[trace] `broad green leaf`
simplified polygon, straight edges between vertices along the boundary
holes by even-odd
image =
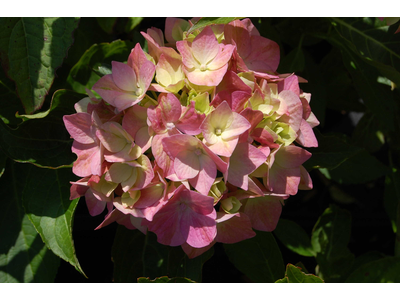
[[[21,165],[17,171],[25,173],[25,180],[18,183],[22,193],[23,205],[27,215],[48,248],[52,250],[56,255],[68,262],[84,275],[76,256],[75,251],[72,234],[72,225],[74,213],[79,199],[69,200],[70,194],[70,181],[76,181],[76,176],[72,174],[71,169],[60,169],[54,170],[42,168],[38,168],[29,164]]]
[[[295,266],[291,264],[288,264],[286,268],[285,276],[286,277],[275,282],[278,283],[324,283],[324,281],[320,278],[319,277],[312,274],[307,274],[302,271],[300,267]]]
[[[134,46],[134,44],[128,41],[115,40],[117,41],[109,43],[94,44],[84,53],[80,59],[71,70],[68,76],[67,81],[76,92],[85,93],[85,88],[91,89],[94,84],[101,78],[94,70],[103,64],[111,65],[112,60],[122,62],[127,60],[131,51]]]
[[[400,86],[400,74],[398,70],[400,70],[400,41],[394,33],[395,27],[389,29],[385,21],[381,21],[377,18],[331,18],[335,28],[352,51],[361,57],[365,62],[369,63],[378,69],[380,73],[396,83],[397,86]]]
[[[344,64],[353,79],[353,83],[360,97],[369,111],[375,114],[380,125],[380,128],[384,133],[398,131],[400,125],[395,122],[394,112],[396,111],[394,98],[396,94],[391,91],[390,87],[381,84],[379,81],[381,74],[362,57],[353,51],[346,41],[336,33],[324,36],[331,44],[341,50]],[[385,98],[385,101],[380,100]]]
[[[363,150],[348,159],[335,169],[329,170],[329,174],[330,178],[341,184],[360,184],[369,182],[377,179],[384,176],[389,173],[389,168],[383,164],[377,159],[366,151],[367,150]]]
[[[312,234],[311,241],[313,248],[316,253],[316,259],[319,266],[319,271],[317,275],[327,282],[341,282],[346,277],[352,266],[354,260],[354,256],[347,247],[347,245],[350,239],[351,221],[351,216],[349,212],[334,205],[330,205],[320,217],[314,227]]]
[[[273,232],[274,234],[287,248],[300,255],[311,257],[316,255],[312,247],[311,243],[310,238],[307,234],[302,227],[301,227],[296,223],[292,221],[284,219],[280,219],[275,230]]]
[[[181,277],[177,277],[169,278],[166,276],[162,276],[164,277],[159,277],[152,280],[147,277],[148,278],[142,277],[138,278],[138,283],[195,283],[195,281],[193,281],[187,278]]]
[[[26,214],[22,205],[22,190],[20,181],[24,179],[24,174],[20,172],[19,164],[8,160],[6,171],[0,179],[0,189],[4,196],[2,200],[2,208],[0,211],[0,237],[1,241],[0,246],[0,282],[4,283],[9,282],[53,282],[59,266],[59,258],[52,253],[43,242]]]
[[[129,16],[128,21],[125,27],[125,32],[130,32],[138,26],[143,19],[143,17],[130,17]]]
[[[282,256],[279,248],[271,232],[255,231],[257,236],[234,244],[224,244],[224,247],[229,259],[239,271],[243,273],[254,282],[266,282],[272,283],[279,279],[284,277],[284,266]]]
[[[352,269],[353,272],[363,265],[371,262],[374,261],[384,258],[385,256],[384,254],[379,252],[380,251],[369,251],[365,253],[364,253],[359,256],[356,257],[353,264]]]
[[[99,25],[106,33],[111,34],[113,31],[114,26],[117,21],[117,18],[115,17],[96,17],[96,19]]]
[[[341,184],[358,184],[371,181],[386,175],[389,171],[388,167],[383,164],[363,148],[352,145],[346,140],[348,139],[345,135],[333,134],[322,135],[317,129],[313,129],[319,144],[317,148],[313,148],[307,149],[312,153],[312,157],[303,165],[309,170],[319,167],[326,177],[335,181]]]
[[[301,47],[302,46],[298,46],[281,59],[279,66],[279,73],[288,73],[299,72],[303,71],[303,70],[305,66],[305,60],[303,51]]]
[[[189,34],[198,29],[208,26],[218,24],[227,24],[233,21],[242,18],[232,17],[203,17],[189,29],[188,34]]]
[[[127,229],[123,226],[119,226],[117,231],[112,250],[112,256],[114,263],[114,282],[137,282],[139,277],[145,277],[154,278],[162,276],[175,277],[186,277],[197,282],[201,282],[202,266],[213,254],[213,250],[210,250],[195,258],[189,259],[180,247],[170,247],[158,243],[155,233],[150,232],[146,235],[137,230],[131,230]]]
[[[325,84],[326,94],[326,104],[328,108],[341,112],[345,111],[347,112],[351,111],[356,112],[364,112],[366,109],[355,88],[351,77],[343,62],[341,51],[334,47],[322,60],[319,65],[320,75]],[[308,85],[314,83],[315,79],[307,77],[306,77],[309,81]],[[316,98],[312,93],[312,99]],[[306,70],[308,70],[308,64]],[[318,97],[318,101],[321,101]]]
[[[322,168],[333,169],[337,167],[353,156],[358,155],[362,150],[362,148],[356,147],[351,145],[347,143],[345,135],[334,134],[330,134],[322,135],[318,129],[314,129],[314,132],[318,141],[318,148],[311,148],[307,149],[312,153],[312,157],[303,165],[308,169],[317,168]]]
[[[28,17],[10,21],[8,17],[0,19],[0,24],[1,28],[12,25],[11,30],[7,30],[8,36],[4,37],[4,41],[0,44],[1,52],[8,52],[7,62],[2,62],[3,65],[7,65],[7,72],[9,77],[15,81],[17,92],[24,106],[26,114],[30,114],[39,109],[42,105],[49,91],[55,76],[55,71],[62,63],[67,54],[68,49],[71,45],[73,41],[73,37],[72,33],[77,26],[79,18],[46,18]]]
[[[47,116],[52,112],[51,117],[53,119],[61,119],[64,115],[76,113],[74,109],[74,104],[80,100],[88,96],[85,94],[80,94],[70,90],[58,90],[53,94],[49,109],[45,111],[30,115],[21,115],[17,114],[17,117],[21,118],[26,121],[32,119],[39,119],[43,118]]]
[[[367,263],[361,266],[351,273],[349,277],[347,278],[346,283],[400,283],[400,257],[386,257],[384,258]]]
[[[8,79],[4,71],[0,69],[0,118],[5,124],[14,125],[21,123],[21,120],[15,117],[16,112],[20,112],[23,113],[24,111],[22,104],[15,91],[15,84],[9,78]]]
[[[352,140],[355,145],[363,148],[367,150],[368,152],[373,153],[379,150],[383,145],[385,143],[383,134],[380,130],[380,125],[375,115],[371,113],[365,113],[360,120],[357,125],[354,131],[353,130]]]
[[[73,105],[86,96],[75,92],[64,90],[60,90],[53,95],[52,106],[48,111],[29,116],[24,116],[24,119],[33,118],[40,118],[26,121],[17,128],[13,130],[0,121],[0,132],[1,134],[0,145],[9,157],[22,162],[29,162],[42,167],[57,168],[71,165],[77,156],[71,152],[72,141],[66,129],[62,120],[62,115],[74,113]]]

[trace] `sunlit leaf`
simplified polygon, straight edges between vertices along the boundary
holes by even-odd
[[[354,256],[347,247],[347,245],[350,239],[351,221],[351,216],[349,212],[334,205],[330,205],[320,217],[314,227],[312,234],[311,241],[313,248],[316,253],[316,259],[319,266],[319,271],[317,275],[327,282],[340,282],[346,277],[352,266],[354,260]]]
[[[6,170],[0,181],[0,190],[7,196],[2,199],[2,208],[0,211],[0,234],[1,238],[0,249],[0,282],[4,283],[9,282],[53,282],[56,275],[59,264],[59,259],[42,241],[38,233],[26,214],[22,205],[22,189],[24,182],[20,182],[25,176],[21,171],[19,164],[12,162],[8,160]]]
[[[280,219],[275,230],[273,232],[276,237],[289,249],[298,254],[305,256],[311,257],[315,255],[315,253],[311,245],[310,238],[301,226],[294,222],[289,220],[284,219]]]
[[[42,105],[49,91],[55,76],[55,71],[62,63],[67,54],[68,49],[71,45],[73,41],[73,37],[72,33],[78,24],[79,18],[46,18],[31,17],[27,18],[0,18],[0,26],[3,28],[8,28],[5,36],[0,44],[0,52],[9,54],[8,56],[2,55],[2,64],[6,66],[8,76],[15,81],[17,93],[23,103],[26,113],[30,114],[39,109]]]

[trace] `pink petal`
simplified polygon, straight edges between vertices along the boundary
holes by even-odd
[[[282,211],[281,197],[273,196],[263,196],[265,197],[252,198],[248,199],[244,207],[244,213],[250,218],[253,228],[257,230],[272,232],[275,229]]]
[[[259,150],[255,147],[247,143],[240,143],[236,146],[235,150],[230,158],[229,163],[228,173],[227,179],[230,183],[245,190],[249,189],[248,188],[248,179],[244,177],[249,174],[255,170],[266,161],[267,157]]]
[[[203,121],[205,117],[205,114],[198,114],[195,108],[195,101],[191,101],[189,105],[185,108],[185,111],[180,118],[176,125],[177,128],[183,133],[190,135],[196,135],[200,133],[201,131],[200,126]]]
[[[199,192],[204,195],[208,195],[211,187],[215,180],[217,172],[216,166],[213,160],[208,156],[203,154],[198,157],[199,164],[199,171],[197,176],[191,179],[189,179],[189,183]]]
[[[301,174],[299,186],[298,188],[301,190],[311,190],[313,187],[312,179],[306,169],[302,166],[300,166],[300,174]]]
[[[80,177],[84,177],[92,175],[101,175],[101,166],[103,158],[101,154],[100,147],[96,144],[91,144],[87,145],[78,143],[74,141],[72,148],[73,153],[77,154],[78,158],[73,165],[73,173]]]
[[[63,120],[66,128],[69,133],[73,139],[80,143],[85,144],[90,144],[95,142],[93,135],[91,131],[91,116],[87,113],[75,113],[77,114],[63,116]]]
[[[283,168],[278,165],[274,165],[269,171],[268,178],[268,188],[275,193],[280,194],[286,194],[293,195],[297,194],[298,188],[300,181],[300,177],[301,175],[299,167],[287,169],[288,168]]]
[[[195,70],[189,69],[185,64],[184,68],[184,71],[187,77],[191,83],[202,86],[217,86],[222,80],[227,70],[228,66],[226,63],[224,66],[218,69],[214,70],[210,70],[202,71],[199,69],[193,69]]]
[[[134,93],[137,89],[137,78],[135,73],[133,69],[127,65],[123,63],[114,61],[112,61],[112,78],[116,86],[121,89],[127,91],[134,91]]]
[[[169,123],[176,123],[179,119],[181,115],[181,104],[177,97],[173,94],[171,93],[167,93],[169,94],[160,94],[159,98],[158,96],[159,106],[161,110],[161,116],[164,123],[166,125]]]
[[[106,202],[98,200],[93,194],[93,192],[91,189],[87,189],[89,190],[85,193],[85,198],[88,209],[91,216],[96,216],[100,214],[104,211],[106,204]]]
[[[198,155],[196,155],[193,151],[189,151],[183,150],[179,152],[175,158],[174,163],[174,168],[175,172],[179,179],[183,180],[193,178],[198,175],[200,168],[200,164]]]
[[[201,32],[193,41],[191,47],[193,56],[198,60],[200,64],[206,64],[213,60],[219,52],[219,45],[214,33],[211,28],[207,25]]]
[[[275,162],[279,164],[281,167],[285,168],[289,168],[298,167],[301,165],[311,157],[311,153],[302,148],[292,145],[288,145],[290,146],[282,147],[276,152],[275,157]]]
[[[190,259],[194,258],[204,253],[210,249],[212,248],[215,243],[215,239],[212,243],[205,247],[201,248],[195,248],[190,246],[189,244],[185,243],[181,245],[182,249]]]
[[[182,228],[189,227],[189,230],[186,242],[189,245],[195,248],[202,248],[207,246],[211,244],[216,236],[217,232],[215,219],[216,217],[216,213],[214,210],[213,213],[205,216],[197,214],[189,214],[187,213],[182,216],[181,223]]]
[[[218,211],[216,220],[217,224],[217,232],[216,241],[218,242],[230,244],[240,242],[240,241],[254,237],[256,234],[252,229],[252,225],[250,219],[245,213],[227,214]]]
[[[318,147],[318,142],[312,129],[310,125],[303,118],[302,121],[300,125],[300,128],[297,134],[296,142],[305,147]]]

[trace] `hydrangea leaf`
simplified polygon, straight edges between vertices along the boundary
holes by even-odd
[[[238,19],[242,19],[241,18],[233,17],[203,17],[196,23],[192,26],[188,32],[188,34],[198,29],[208,26],[216,24],[226,24]]]
[[[312,274],[307,274],[303,272],[301,268],[293,265],[292,264],[288,264],[286,268],[285,278],[276,281],[276,283],[324,283],[324,281],[320,278],[319,277]]]
[[[284,219],[280,219],[275,230],[273,232],[274,234],[287,248],[300,255],[310,257],[315,256],[315,253],[312,247],[311,243],[310,238],[301,226],[294,222],[289,220]]]
[[[15,90],[15,84],[10,80],[2,70],[0,70],[0,108],[1,106],[0,118],[5,124],[10,125],[19,125],[22,121],[15,116],[16,112],[24,112],[24,109],[20,100]]]
[[[0,24],[2,28],[8,27],[3,40],[0,44],[0,52],[8,54],[1,56],[3,66],[5,66],[8,76],[15,81],[17,93],[21,100],[25,109],[26,114],[31,114],[41,107],[49,91],[55,76],[55,71],[62,63],[67,54],[67,52],[73,41],[73,32],[78,24],[79,18],[46,18],[36,17],[34,18],[0,18]]]
[[[388,27],[385,21],[381,21],[377,18],[331,18],[335,29],[340,35],[343,42],[347,44],[352,51],[366,62],[377,68],[381,74],[396,83],[397,86],[400,86],[400,72],[398,71],[400,67],[400,53],[399,55],[400,43],[398,36],[394,33],[396,26]]]
[[[358,147],[353,146],[347,143],[344,136],[337,134],[322,135],[318,129],[314,129],[315,135],[318,141],[318,148],[310,148],[308,149],[312,154],[311,158],[304,163],[304,167],[309,170],[313,168],[322,168],[333,169],[337,167],[348,159],[358,154],[363,149]]]
[[[97,22],[99,25],[106,33],[111,34],[113,31],[113,29],[117,21],[117,17],[96,17]]]
[[[253,281],[256,282],[266,282],[272,283],[279,279],[284,277],[284,266],[282,256],[279,248],[271,232],[256,231],[256,236],[250,239],[244,240],[238,243],[232,244],[223,244],[230,261],[234,264],[237,269],[243,273]]]
[[[86,276],[81,268],[75,253],[75,251],[72,234],[72,224],[74,214],[79,198],[71,201],[69,200],[70,194],[70,186],[69,181],[76,181],[76,176],[72,174],[71,169],[67,168],[53,170],[44,168],[38,168],[29,164],[21,164],[19,172],[23,173],[26,177],[19,182],[22,195],[23,205],[27,215],[44,242],[48,248],[52,250],[56,255],[73,265],[79,272]]]
[[[125,27],[125,32],[129,33],[130,32],[138,26],[143,19],[143,17],[128,17],[128,21]]]
[[[396,283],[400,282],[400,257],[386,257],[365,264],[356,269],[352,274],[347,278],[346,283]]]
[[[67,114],[74,113],[73,105],[85,96],[71,91],[61,90],[54,93],[51,107],[48,111],[28,116],[23,116],[23,119],[28,120],[15,129],[12,129],[0,121],[0,130],[1,134],[0,145],[9,157],[21,162],[29,162],[43,167],[56,168],[70,165],[77,158],[71,151],[71,147],[72,141],[62,121],[62,115]]]
[[[23,179],[24,175],[21,171],[17,163],[8,160],[6,170],[1,178],[0,185],[1,190],[7,195],[2,201],[3,207],[0,213],[0,218],[2,221],[0,224],[0,234],[1,238],[0,249],[0,282],[4,283],[19,282],[36,282],[49,283],[54,281],[59,265],[59,258],[51,252],[41,240],[40,236],[26,214],[22,205],[22,195],[19,183]]]
[[[319,266],[319,271],[317,275],[327,282],[342,282],[351,270],[354,260],[354,256],[347,247],[350,239],[351,220],[351,216],[349,212],[334,205],[330,205],[320,217],[314,227],[312,234],[311,241],[313,248],[316,253],[316,259]]]
[[[112,250],[112,256],[114,263],[114,282],[137,282],[139,277],[143,277],[156,278],[161,276],[176,277],[185,277],[201,283],[202,269],[203,264],[213,255],[213,251],[208,251],[201,255],[193,259],[189,259],[180,247],[171,247],[163,245],[157,242],[157,238],[155,234],[150,232],[146,235],[137,230],[131,230],[119,225],[117,231]]]

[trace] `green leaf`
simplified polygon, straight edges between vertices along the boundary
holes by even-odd
[[[129,16],[128,21],[125,27],[125,32],[129,33],[130,32],[138,26],[143,19],[143,17],[130,17]]]
[[[359,154],[362,150],[362,148],[356,147],[351,145],[346,141],[346,137],[342,135],[336,134],[330,134],[322,135],[318,129],[314,128],[314,132],[316,137],[318,141],[318,148],[311,148],[307,149],[312,153],[312,157],[303,165],[308,169],[317,168],[322,168],[333,169],[337,167],[343,163],[351,157]]]
[[[319,271],[317,275],[327,282],[343,282],[343,279],[347,276],[351,269],[354,260],[354,256],[347,247],[347,245],[350,239],[351,221],[351,216],[349,212],[334,205],[330,205],[320,217],[315,225],[312,233],[311,242],[315,252],[316,252],[316,259],[319,266]]]
[[[285,56],[283,58],[280,63],[279,68],[279,73],[288,73],[299,72],[303,71],[303,70],[305,66],[305,59],[303,51],[300,45],[290,52]]]
[[[39,109],[42,105],[49,91],[55,76],[55,71],[62,63],[67,52],[73,41],[72,33],[77,26],[79,18],[21,18],[10,20],[12,18],[0,18],[0,26],[3,28],[9,26],[11,30],[7,30],[8,35],[4,37],[4,41],[0,45],[0,52],[8,52],[7,61],[1,63],[7,66],[7,72],[9,77],[15,81],[17,92],[24,106],[26,114],[30,114]]]
[[[24,179],[24,174],[19,171],[18,164],[8,160],[6,171],[0,179],[0,189],[5,196],[2,200],[2,208],[0,211],[0,236],[1,240],[0,247],[0,282],[4,283],[9,282],[53,282],[59,266],[59,258],[52,253],[42,241],[39,235],[23,209],[21,195],[21,186],[23,186],[20,181]]]
[[[347,278],[346,283],[400,283],[400,257],[387,257],[367,263],[358,268]]]
[[[390,132],[394,132],[399,129],[399,125],[395,121],[395,95],[388,86],[383,85],[379,82],[381,75],[367,60],[354,51],[352,44],[335,32],[324,37],[334,46],[341,50],[344,64],[353,79],[353,83],[360,97],[369,111],[376,115],[377,121],[381,124],[380,128],[385,133]],[[386,99],[383,101],[380,99]]]
[[[5,124],[14,125],[21,123],[21,120],[15,117],[15,113],[24,111],[22,104],[15,91],[15,86],[14,82],[7,78],[6,74],[0,69],[0,118]]]
[[[371,113],[365,113],[360,120],[357,125],[353,133],[352,138],[354,145],[361,147],[367,150],[368,152],[373,153],[379,150],[383,145],[385,143],[383,134],[380,130],[380,125],[375,115]]]
[[[390,28],[387,26],[385,21],[381,21],[376,18],[332,18],[332,21],[336,24],[335,28],[342,38],[353,52],[360,57],[366,62],[377,68],[383,76],[385,76],[400,86],[400,55],[400,42],[398,38],[394,33],[395,28]]]
[[[189,34],[198,29],[208,26],[218,24],[227,24],[235,20],[241,19],[242,18],[232,17],[203,17],[189,29],[188,34]]]
[[[113,31],[114,26],[117,21],[117,17],[96,17],[96,19],[99,25],[106,33],[111,34]]]
[[[42,167],[55,168],[70,166],[76,158],[76,155],[71,152],[72,139],[66,129],[62,120],[62,116],[66,114],[70,114],[75,112],[73,106],[75,103],[86,96],[75,92],[64,90],[60,90],[53,95],[52,106],[48,111],[29,116],[22,116],[26,120],[30,118],[33,119],[25,122],[15,129],[11,129],[0,121],[0,132],[2,137],[0,140],[0,145],[8,156],[16,161],[25,162],[29,162]]]
[[[148,278],[142,277],[138,278],[138,283],[195,283],[195,281],[190,280],[190,279],[182,277],[177,277],[169,278],[166,276],[162,276],[164,277],[160,277],[153,279],[155,280],[151,280],[147,277]]]
[[[56,255],[73,265],[77,270],[85,276],[76,257],[72,234],[72,228],[73,216],[79,199],[69,200],[70,192],[70,181],[76,181],[76,176],[72,174],[71,169],[60,169],[54,170],[42,168],[38,168],[29,164],[19,165],[19,172],[23,172],[26,176],[24,181],[19,182],[22,193],[23,205],[27,215],[48,248],[52,250]]]
[[[341,184],[360,184],[369,182],[377,179],[389,173],[389,168],[383,164],[377,159],[365,150],[361,150],[358,154],[353,156],[347,160],[335,169],[329,170],[329,174],[332,179]]]
[[[257,236],[234,244],[224,244],[224,247],[229,259],[235,266],[239,270],[254,282],[268,282],[272,283],[284,276],[284,266],[282,256],[279,248],[271,232],[255,231]]]
[[[366,109],[355,88],[351,77],[343,62],[341,51],[334,47],[322,60],[319,65],[320,75],[325,84],[327,105],[328,108],[335,110],[341,113],[344,111],[364,112]],[[314,83],[315,78],[310,78],[307,76],[310,84]],[[314,95],[312,93],[312,99],[315,99]]]
[[[302,271],[300,267],[295,266],[291,264],[288,264],[286,268],[285,276],[286,277],[275,282],[278,283],[324,283],[324,281],[320,278],[319,277],[312,274],[307,274]]]
[[[189,259],[180,247],[171,247],[158,243],[156,235],[150,232],[146,235],[137,230],[129,230],[123,226],[119,226],[115,238],[112,250],[112,255],[114,263],[114,282],[137,282],[139,277],[144,277],[155,278],[164,275],[171,277],[186,277],[197,282],[201,282],[203,264],[214,254],[212,249],[195,258]]]
[[[315,253],[312,247],[311,243],[310,238],[307,234],[302,227],[301,227],[296,223],[290,220],[280,219],[275,230],[273,232],[276,237],[289,249],[294,252],[300,255],[310,257],[315,256]]]
[[[80,59],[71,70],[68,76],[67,81],[76,92],[85,93],[85,88],[91,89],[94,84],[101,78],[94,70],[94,69],[103,64],[111,65],[111,61],[115,60],[120,62],[127,61],[132,48],[134,47],[133,43],[126,41],[116,40],[116,41],[109,43],[94,44],[84,53]]]
[[[384,254],[377,251],[369,251],[365,253],[364,253],[359,256],[355,258],[354,263],[352,267],[352,271],[354,271],[356,270],[363,265],[371,262],[374,261],[384,258],[385,256]]]

